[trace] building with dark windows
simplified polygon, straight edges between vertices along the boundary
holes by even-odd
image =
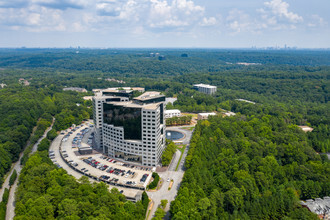
[[[147,166],[156,166],[160,159],[165,146],[165,120],[164,122],[165,96],[157,92],[147,92],[135,98],[125,96],[121,97],[113,93],[109,94],[104,92],[106,90],[100,90],[93,98],[94,107],[95,139],[95,146],[103,150],[103,153],[110,157],[124,161],[131,162]]]

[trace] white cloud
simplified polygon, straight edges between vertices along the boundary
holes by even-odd
[[[138,7],[138,5],[136,1],[132,0],[128,0],[123,6],[119,15],[119,18],[125,20],[133,20],[137,21],[138,19],[138,15],[136,10]]]
[[[202,17],[204,13],[204,7],[197,5],[191,0],[174,0],[170,3],[166,0],[150,0],[151,6],[150,4],[150,9],[148,21],[150,27],[154,28],[173,27],[179,27],[192,25],[197,23]]]
[[[122,5],[119,4],[115,1],[107,1],[105,2],[103,1],[96,4],[96,10],[98,15],[103,16],[114,16],[114,17],[119,15],[121,10]]]
[[[255,26],[249,15],[242,11],[237,9],[234,9],[230,11],[226,19],[226,26],[234,33],[239,33],[245,31],[254,31]]]
[[[154,29],[155,32],[160,32],[168,30],[174,30],[186,31],[195,26],[202,26],[207,27],[217,24],[217,19],[212,16],[205,16],[205,7],[198,5],[192,0],[98,0],[94,3],[88,0],[0,0],[0,24],[8,27],[15,26],[15,29],[22,29],[26,26],[25,30],[34,31],[51,30],[53,24],[53,30],[84,31],[92,30],[95,31],[100,30],[100,31],[118,28],[125,30],[129,28],[133,29],[139,26],[145,29]]]
[[[327,23],[323,18],[316,14],[312,15],[312,17],[311,15],[310,20],[307,25],[309,26],[307,27],[323,27],[327,25]]]
[[[210,18],[204,17],[203,19],[199,24],[202,26],[213,26],[217,24],[217,19],[214,17],[208,17]]]
[[[247,12],[246,9],[233,9],[222,16],[209,13],[205,7],[196,3],[196,0],[98,0],[94,1],[86,0],[0,0],[0,26],[11,29],[31,31],[39,31],[100,32],[104,33],[114,31],[136,35],[148,32],[151,33],[194,33],[198,35],[201,30],[205,31],[213,29],[212,33],[234,33],[234,34],[246,32],[253,33],[260,33],[265,30],[289,30],[302,27],[304,19],[298,14],[291,11],[288,3],[283,0],[266,0],[260,8],[253,12]],[[317,15],[309,16],[305,15],[306,26],[311,27],[316,27],[323,26],[327,24],[324,19]]]
[[[289,11],[289,5],[288,3],[281,0],[273,0],[269,2],[265,2],[264,5],[271,10],[271,13],[275,16],[280,17],[278,18],[283,18],[292,23],[296,23],[304,21],[303,20],[303,18],[297,14],[294,13]]]

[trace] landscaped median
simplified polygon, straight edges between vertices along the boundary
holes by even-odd
[[[159,173],[153,172],[152,175],[153,180],[147,187],[148,190],[155,190],[157,188],[160,178],[158,174]]]
[[[168,190],[170,191],[173,185],[174,181],[173,179],[172,179],[169,185]]]
[[[151,199],[149,202],[149,206],[147,210],[147,214],[146,219],[148,220],[152,209],[154,204],[154,203]]]
[[[184,153],[186,146],[187,145],[184,145],[180,148],[177,149],[181,151],[181,153],[178,163],[177,163],[175,171],[177,171],[179,166],[182,159],[182,157]]]

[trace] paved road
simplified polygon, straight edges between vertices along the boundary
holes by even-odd
[[[181,140],[181,139],[177,141],[182,141],[182,144],[189,144],[190,142],[190,141],[193,131],[188,130],[184,129],[181,129],[181,127],[176,127],[177,126],[173,127],[167,127],[166,130],[168,130],[177,131],[182,133],[186,136]],[[184,127],[188,127],[186,126],[181,126]],[[174,142],[176,142],[175,140]]]
[[[172,161],[168,168],[168,171],[175,171],[176,165],[177,167],[177,164],[179,161],[181,155],[181,151],[177,150],[176,149],[175,155],[174,153]]]
[[[158,191],[154,192],[147,192],[148,196],[153,200],[154,204],[148,219],[147,220],[151,219],[154,215],[156,210],[160,204],[161,200],[168,199],[168,204],[165,210],[167,212],[165,218],[165,219],[169,219],[169,210],[170,204],[175,198],[180,187],[184,174],[184,162],[188,152],[190,140],[193,132],[188,130],[180,129],[180,127],[171,127],[167,129],[170,130],[179,131],[185,134],[185,138],[181,141],[187,145],[182,157],[180,164],[177,171],[175,171],[176,166],[179,161],[181,153],[179,150],[176,151],[171,164],[166,172],[160,172],[159,175],[164,181],[162,187]],[[174,180],[172,187],[170,191],[168,189],[170,182],[167,182],[168,178]]]
[[[7,206],[6,219],[7,220],[11,220],[14,218],[15,214],[15,194],[18,182],[19,175],[23,166],[20,165],[20,161],[23,155],[23,153],[21,153],[18,162],[15,163],[14,168],[17,172],[17,178],[16,180],[10,189],[9,197]],[[46,137],[48,132],[51,130],[53,125],[55,121],[55,118],[53,118],[53,121],[50,127],[46,129],[46,130],[43,135],[37,142],[33,147],[32,150],[31,154],[35,152],[37,149],[37,147],[41,140]],[[10,179],[8,178],[7,178],[8,180]]]

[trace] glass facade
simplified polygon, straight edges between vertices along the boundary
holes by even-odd
[[[115,158],[117,158],[122,159],[126,161],[138,163],[142,163],[142,156],[135,155],[121,152],[119,151],[115,151]]]
[[[104,96],[113,96],[126,97],[131,98],[133,95],[133,91],[126,92],[128,91],[125,90],[120,90],[118,91],[107,92],[105,90],[103,93]]]
[[[131,108],[113,105],[113,104],[104,103],[103,106],[104,113],[103,114],[103,122],[107,124],[113,125],[117,127],[123,127],[124,129],[124,139],[129,140],[141,140],[142,138],[141,123],[141,108]]]
[[[162,104],[164,103],[160,104],[160,124],[163,124],[164,118],[164,104]]]

